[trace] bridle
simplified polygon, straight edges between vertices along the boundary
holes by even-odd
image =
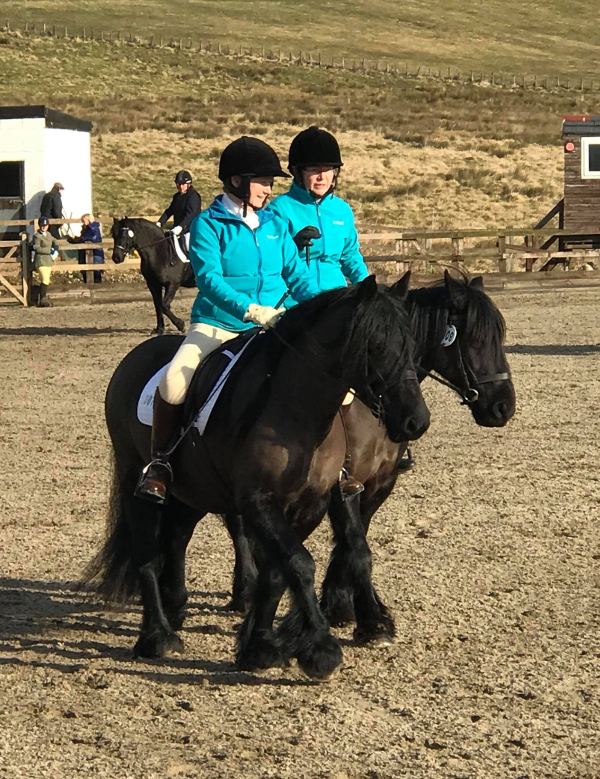
[[[168,240],[172,236],[168,235],[158,240],[143,246],[136,246],[133,242],[130,248],[127,248],[115,242],[115,249],[119,249],[127,254],[130,254],[131,249],[142,250],[156,245]],[[125,226],[120,228],[121,238],[125,238],[125,234],[132,239],[135,237],[132,229]]]
[[[464,358],[458,330],[455,323],[461,319],[457,316],[449,316],[446,333],[442,345],[448,348],[455,347],[457,355],[457,363],[464,386],[460,387],[445,379],[417,365],[417,369],[423,376],[427,376],[455,391],[463,400],[463,405],[472,405],[479,400],[479,392],[475,387],[498,381],[508,381],[511,377],[510,372],[500,372],[478,376]],[[454,336],[448,344],[443,343],[451,331]]]

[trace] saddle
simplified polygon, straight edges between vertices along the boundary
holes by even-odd
[[[235,383],[250,361],[258,359],[265,332],[253,328],[228,341],[204,358],[195,372],[189,387],[184,405],[183,415],[185,428],[195,425],[200,435],[204,433],[216,403],[225,387]],[[163,365],[147,382],[138,399],[137,416],[140,423],[152,426],[152,412],[155,393],[167,365]],[[264,371],[257,371],[252,383],[244,382],[243,393],[248,402],[246,406],[255,400],[258,392],[268,377],[268,369],[265,365]],[[272,350],[262,350],[263,354]]]

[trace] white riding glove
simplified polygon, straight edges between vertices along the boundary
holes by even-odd
[[[182,228],[179,224],[171,229],[171,233],[175,236],[179,236],[182,232]]]
[[[155,222],[155,225],[159,228],[163,227],[162,226],[160,221],[156,221],[158,222]]]
[[[249,321],[265,329],[267,329],[275,325],[275,324],[281,315],[286,309],[282,307],[277,309],[273,307],[256,304],[250,304],[246,313],[244,316],[244,321]]]

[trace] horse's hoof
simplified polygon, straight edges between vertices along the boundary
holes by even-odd
[[[180,654],[184,652],[184,644],[181,638],[174,633],[154,633],[149,635],[140,635],[133,651],[133,658],[158,659],[176,653]]]
[[[356,645],[363,646],[382,647],[389,646],[394,643],[396,633],[395,626],[392,620],[386,620],[376,624],[366,627],[357,626],[354,631],[353,638]]]
[[[164,328],[162,329],[155,328],[155,329],[151,331],[151,335],[154,336],[160,336],[164,335]]]
[[[286,664],[281,651],[278,645],[272,637],[256,637],[246,645],[239,649],[236,661],[238,669],[246,671],[265,670],[263,669],[284,667]]]
[[[184,321],[180,320],[179,320],[175,322],[175,325],[177,329],[180,333],[185,333],[186,331],[186,326]]]
[[[332,636],[328,634],[318,639],[309,647],[305,650],[298,652],[296,656],[298,664],[302,672],[312,679],[317,680],[327,680],[341,664],[343,659],[341,647],[338,641]]]
[[[331,595],[321,598],[321,608],[331,627],[344,627],[356,621],[353,603],[350,597],[342,593],[338,593],[333,596]]]

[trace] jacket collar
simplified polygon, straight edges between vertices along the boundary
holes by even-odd
[[[319,200],[315,199],[313,195],[294,181],[291,186],[289,192],[290,196],[299,202],[306,204],[319,205],[327,201],[333,197],[333,192],[327,195]]]
[[[226,209],[222,202],[223,195],[218,195],[208,209],[208,213],[209,217],[223,221],[228,221],[244,223],[240,216],[233,214]],[[275,218],[275,214],[263,208],[257,212],[259,219],[259,226]]]

